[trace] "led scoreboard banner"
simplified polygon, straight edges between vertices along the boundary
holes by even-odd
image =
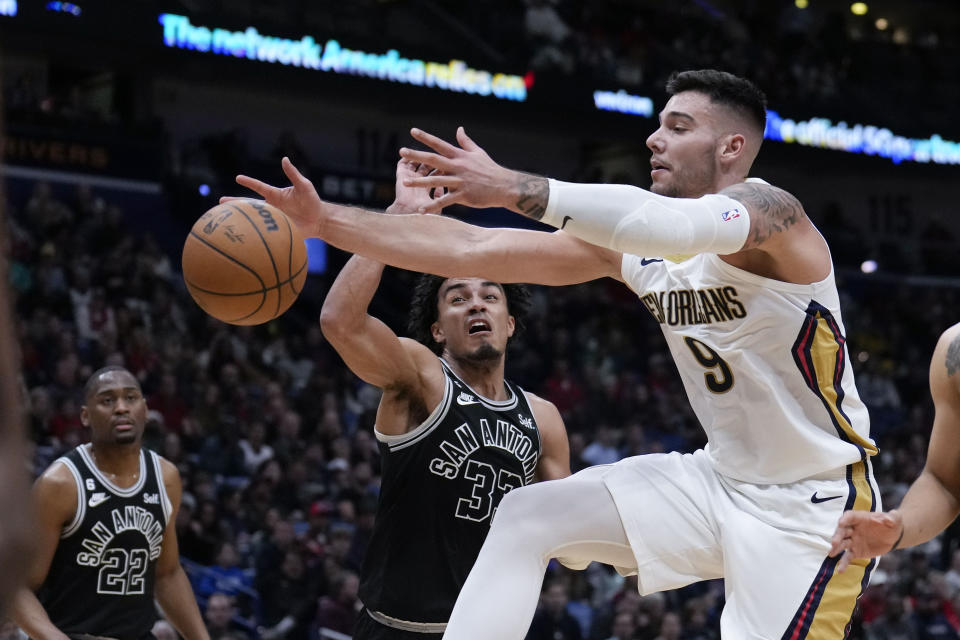
[[[832,149],[887,158],[896,164],[906,160],[921,163],[944,164],[960,164],[960,143],[944,140],[939,134],[933,134],[929,138],[913,139],[897,135],[886,128],[862,124],[834,123],[826,118],[813,118],[803,121],[782,118],[776,111],[768,110],[765,138],[778,141],[806,146]]]
[[[163,26],[163,42],[168,47],[177,48],[341,74],[357,75],[400,83],[484,96],[513,101],[524,101],[528,95],[525,79],[520,76],[474,69],[459,60],[452,60],[447,63],[433,62],[403,57],[395,48],[381,54],[343,48],[337,40],[331,39],[322,45],[309,35],[296,40],[264,35],[252,26],[240,31],[193,25],[187,16],[164,13],[159,16],[159,21]]]
[[[407,57],[392,48],[380,53],[347,48],[333,37],[321,43],[309,35],[294,39],[262,34],[254,25],[238,30],[193,24],[188,16],[162,12],[158,17],[164,47],[192,52],[345,75],[521,103],[526,102],[533,87],[533,72],[524,76],[473,68],[460,59],[439,62]],[[960,143],[945,139],[936,133],[924,138],[911,138],[893,133],[889,128],[846,121],[835,122],[825,117],[794,119],[781,116],[778,111],[768,110],[764,138],[779,142],[886,158],[896,164],[906,161],[924,164],[960,165]],[[595,90],[573,83],[560,87],[544,84],[538,102],[556,110],[585,108],[648,118],[657,116],[652,97],[631,94],[622,89]],[[0,25],[19,22],[26,6],[14,0],[0,0]],[[79,17],[81,10],[77,3],[51,1],[43,3],[48,12],[65,12]]]
[[[939,134],[933,134],[928,138],[914,139],[894,134],[891,130],[883,127],[843,122],[833,123],[830,119],[818,117],[799,121],[781,117],[777,111],[767,110],[767,121],[764,138],[785,143],[818,148],[830,149],[886,158],[897,164],[905,160],[920,163],[947,165],[960,164],[960,143],[943,139]],[[594,101],[596,109],[646,117],[653,117],[653,100],[647,97],[633,95],[621,90],[615,93],[610,91],[594,91]]]
[[[164,44],[169,47],[323,71],[360,76],[400,83],[521,102],[526,100],[528,87],[524,77],[475,69],[458,60],[442,63],[403,57],[395,48],[381,54],[348,49],[332,38],[320,45],[312,36],[304,36],[297,40],[264,35],[252,26],[240,31],[193,25],[187,16],[164,13],[159,16]],[[905,160],[921,163],[960,164],[960,144],[947,140],[936,134],[924,139],[912,139],[894,134],[887,128],[860,124],[834,123],[828,119],[819,117],[798,121],[781,117],[777,111],[768,110],[765,138],[781,142],[883,157],[897,164]],[[595,109],[653,118],[654,104],[651,98],[621,91],[593,91],[593,104]]]

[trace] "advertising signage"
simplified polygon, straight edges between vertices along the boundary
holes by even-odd
[[[432,62],[403,56],[395,48],[382,53],[374,53],[346,48],[333,38],[321,44],[308,34],[296,40],[262,34],[254,27],[250,26],[240,31],[193,25],[187,16],[164,13],[158,17],[163,29],[163,43],[168,47],[334,73],[361,76],[405,84],[521,102],[527,98],[527,88],[523,77],[514,75],[471,68],[464,61]]]
[[[159,15],[164,46],[195,52],[367,78],[516,102],[526,102],[530,85],[523,76],[472,68],[463,61],[454,59],[447,62],[428,61],[404,56],[396,48],[379,53],[347,48],[335,38],[320,42],[310,35],[292,39],[263,34],[252,25],[240,30],[194,25],[188,16],[164,13]],[[960,164],[960,143],[947,140],[936,134],[918,140],[894,134],[887,128],[856,123],[838,122],[819,117],[802,120],[783,118],[777,111],[769,110],[764,138],[785,143],[888,158],[896,164],[905,161],[952,165]],[[651,97],[633,95],[621,89],[614,91],[597,90],[593,92],[593,107],[597,110],[649,117],[656,115]],[[13,0],[0,0],[0,7],[17,7]]]

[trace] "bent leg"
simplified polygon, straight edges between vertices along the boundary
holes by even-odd
[[[502,500],[481,551],[456,602],[444,636],[445,640],[474,640],[482,638],[521,640],[525,637],[536,608],[546,567],[551,558],[559,557],[571,565],[583,566],[590,561],[602,562],[623,568],[636,566],[617,508],[602,479],[607,467],[592,467],[567,478],[540,483],[512,491]]]

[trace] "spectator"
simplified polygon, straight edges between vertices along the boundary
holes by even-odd
[[[869,640],[918,640],[919,636],[912,621],[906,611],[904,595],[891,591],[887,596],[885,613],[866,628]]]
[[[311,571],[309,576],[303,558],[298,551],[291,549],[285,553],[279,566],[267,567],[258,572],[257,582],[258,590],[261,596],[262,618],[262,628],[258,629],[260,636],[265,640],[287,639],[292,640],[307,640],[310,621],[314,618],[318,591],[318,581],[313,577],[317,572]]]
[[[920,583],[915,593],[915,610],[913,618],[918,640],[960,640],[960,635],[952,628],[943,612],[945,602],[930,583]]]
[[[582,640],[582,635],[580,627],[575,618],[566,611],[569,598],[566,585],[560,582],[553,582],[548,585],[541,597],[541,605],[534,617],[527,636],[527,640]]]
[[[613,621],[612,630],[612,635],[606,640],[633,640],[636,629],[636,623],[634,614],[626,611],[616,614]]]
[[[596,437],[583,451],[581,458],[589,465],[594,465],[611,464],[619,460],[623,457],[617,447],[618,432],[611,428],[609,425],[600,423],[597,427]]]
[[[362,607],[358,597],[359,579],[357,574],[351,571],[346,571],[330,581],[330,595],[322,596],[319,600],[314,625],[317,630],[326,628],[348,635],[352,633],[355,620]],[[314,632],[310,637],[319,637]]]
[[[681,640],[683,629],[679,615],[673,612],[666,612],[662,619],[659,633],[655,640]]]
[[[236,613],[235,608],[230,596],[224,593],[215,592],[208,598],[205,611],[205,621],[211,640],[223,640],[227,637],[237,634],[244,638],[248,638],[249,634],[241,627],[235,623],[234,618]]]
[[[247,428],[246,438],[239,440],[239,446],[243,453],[243,464],[247,474],[253,474],[264,462],[273,458],[274,454],[273,448],[265,442],[266,438],[266,428],[263,422],[255,419]]]
[[[195,592],[199,598],[211,596],[216,593],[222,593],[229,596],[233,596],[250,591],[253,586],[253,571],[240,566],[239,556],[233,543],[227,540],[220,543],[215,558],[215,563],[200,577],[195,586]]]

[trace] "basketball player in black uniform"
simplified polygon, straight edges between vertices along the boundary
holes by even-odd
[[[554,405],[504,380],[504,354],[508,339],[513,335],[526,293],[516,285],[505,286],[479,278],[446,279],[423,275],[415,293],[410,326],[423,343],[400,337],[366,311],[381,279],[383,264],[355,255],[340,272],[325,301],[320,320],[325,335],[356,375],[383,390],[374,430],[382,453],[382,487],[374,529],[362,568],[360,596],[364,605],[353,636],[357,640],[440,637],[457,596],[479,552],[499,502],[507,491],[532,482],[569,476],[569,447],[562,419]],[[418,167],[402,160],[397,169],[397,199],[389,210],[415,211],[427,194],[402,186],[402,179],[415,175]]]
[[[37,522],[37,551],[28,573],[28,586],[19,590],[12,607],[13,619],[30,637],[39,640],[110,638],[129,640],[148,638],[156,616],[153,599],[157,600],[170,621],[187,640],[209,640],[186,573],[180,565],[174,524],[181,497],[181,480],[174,465],[140,445],[148,411],[138,381],[128,370],[114,366],[95,371],[85,386],[81,420],[91,431],[91,444],[79,446],[54,462],[36,481],[33,493]]]

